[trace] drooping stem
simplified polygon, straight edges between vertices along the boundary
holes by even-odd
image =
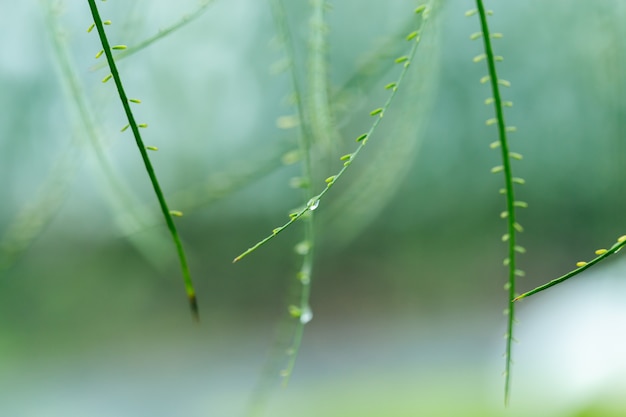
[[[195,290],[192,281],[184,249],[168,206],[158,181],[139,131],[139,127],[130,108],[130,102],[124,89],[112,52],[95,0],[88,0],[89,5],[102,46],[105,55],[123,107],[128,120],[128,124],[132,132],[157,198],[167,226],[169,230],[177,252],[183,277],[184,284],[192,314],[195,320],[199,320],[199,313]]]
[[[495,121],[498,131],[498,137],[501,154],[502,166],[494,168],[494,172],[502,171],[504,175],[506,207],[507,232],[502,239],[508,242],[508,256],[506,260],[508,267],[508,303],[507,314],[505,378],[505,404],[508,404],[510,395],[512,356],[513,330],[515,320],[515,307],[513,300],[516,294],[516,276],[521,272],[516,269],[516,234],[521,228],[516,220],[516,202],[514,192],[514,184],[511,163],[511,156],[507,136],[507,129],[504,116],[504,105],[500,91],[500,84],[508,85],[499,80],[496,69],[496,57],[493,51],[492,40],[487,19],[487,13],[482,0],[476,0],[477,11],[480,19],[481,29],[490,83],[493,96],[493,104],[495,112]]]
[[[567,280],[579,274],[595,265],[621,250],[622,247],[626,246],[626,235],[619,237],[616,243],[608,250],[601,249],[596,251],[597,257],[588,262],[581,262],[581,265],[576,269],[558,278],[552,280],[547,283],[537,287],[532,290],[522,294],[514,298],[513,301],[518,301],[543,291]]]
[[[306,205],[298,211],[290,214],[290,220],[281,226],[276,228],[267,236],[234,258],[233,263],[237,262],[264,245],[290,226],[308,212],[315,210],[318,206],[320,201],[325,195],[350,167],[376,130],[393,101],[408,72],[408,69],[415,56],[421,37],[420,31],[423,30],[428,18],[431,8],[430,6],[424,5],[417,8],[414,12],[418,15],[422,14],[420,23],[416,25],[417,30],[408,35],[407,39],[412,42],[412,46],[408,54],[399,57],[395,59],[395,64],[402,64],[402,69],[396,81],[388,84],[385,88],[391,91],[383,106],[370,111],[370,115],[375,118],[369,129],[355,138],[358,145],[353,153],[345,155],[340,158],[343,162],[343,166],[336,174],[331,176],[326,179],[326,187],[318,194],[309,199]]]

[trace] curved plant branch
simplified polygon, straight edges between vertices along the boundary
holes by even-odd
[[[352,163],[357,157],[364,147],[379,125],[385,113],[389,108],[395,97],[398,89],[404,81],[408,68],[416,53],[420,39],[420,30],[423,30],[428,18],[431,6],[423,5],[414,10],[416,14],[421,15],[421,20],[416,30],[407,36],[407,40],[412,41],[413,44],[408,54],[396,58],[395,62],[403,67],[396,81],[386,85],[385,88],[391,92],[384,105],[371,111],[370,114],[375,120],[370,127],[368,131],[358,136],[355,140],[359,145],[353,153],[343,155],[340,159],[343,163],[343,167],[335,174],[325,179],[326,187],[318,194],[309,199],[305,206],[289,214],[290,220],[283,225],[274,229],[272,233],[236,257],[232,263],[236,263],[268,242],[290,226],[308,212],[313,211],[318,208],[321,200],[324,196],[348,169]]]
[[[623,235],[618,238],[616,243],[609,249],[599,249],[595,251],[596,257],[589,262],[581,261],[576,264],[578,268],[564,275],[538,287],[532,290],[522,294],[514,298],[513,301],[517,301],[528,297],[547,289],[571,278],[588,269],[609,257],[610,256],[620,251],[622,247],[626,246],[626,235]]]
[[[95,27],[97,30],[103,49],[97,56],[105,54],[111,73],[102,80],[105,82],[112,78],[114,81],[123,107],[128,120],[128,125],[123,130],[130,127],[134,137],[164,217],[177,251],[185,287],[193,317],[198,321],[199,315],[196,296],[184,250],[172,216],[176,215],[180,216],[182,213],[175,211],[169,209],[146,150],[157,150],[153,147],[146,147],[143,142],[139,130],[140,125],[136,122],[130,106],[130,102],[139,102],[139,100],[133,99],[129,99],[123,87],[112,53],[112,49],[125,49],[125,46],[121,45],[111,47],[108,40],[104,29],[104,25],[94,0],[88,0],[89,6],[95,23],[87,30],[90,31]]]
[[[515,321],[515,307],[513,301],[516,295],[516,277],[524,275],[523,271],[516,268],[517,254],[524,253],[525,249],[516,244],[517,234],[523,230],[522,226],[516,221],[516,208],[528,206],[525,202],[515,201],[514,188],[514,183],[523,184],[524,180],[513,177],[511,159],[521,159],[521,155],[510,152],[506,133],[515,129],[505,125],[504,108],[513,104],[503,101],[499,86],[509,86],[510,82],[498,78],[495,62],[503,59],[493,53],[492,39],[501,37],[500,33],[491,35],[486,16],[493,13],[484,9],[483,0],[476,0],[477,9],[468,11],[467,16],[478,14],[482,31],[472,35],[471,39],[483,38],[484,53],[474,58],[474,62],[486,61],[489,74],[481,79],[481,83],[490,83],[493,97],[487,100],[485,104],[493,104],[496,117],[486,121],[487,125],[496,125],[498,130],[498,142],[492,143],[492,148],[500,148],[502,165],[492,168],[493,173],[503,172],[505,187],[501,191],[505,196],[507,210],[500,215],[507,220],[507,233],[503,235],[502,240],[508,243],[508,255],[504,262],[508,269],[508,281],[505,288],[508,292],[507,325],[506,337],[505,392],[505,404],[508,404],[510,393],[512,358],[513,328]]]

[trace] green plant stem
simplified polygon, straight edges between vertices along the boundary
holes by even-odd
[[[312,184],[313,180],[313,173],[311,156],[312,146],[315,141],[313,133],[313,125],[304,120],[305,109],[302,99],[302,92],[297,77],[295,67],[295,54],[291,32],[288,25],[282,0],[272,0],[272,8],[277,27],[283,40],[286,55],[289,62],[289,70],[292,88],[295,93],[297,117],[300,121],[299,150],[303,157],[302,168],[303,188],[302,192],[304,199],[310,200],[313,196]],[[308,315],[312,314],[309,303],[311,288],[311,280],[313,267],[315,240],[314,215],[312,211],[304,219],[304,241],[307,245],[307,251],[303,256],[302,264],[297,276],[301,287],[299,305],[300,313]],[[287,385],[294,368],[304,333],[304,327],[310,319],[305,321],[299,316],[294,332],[291,345],[288,349],[289,359],[286,368],[282,371],[283,385]],[[318,110],[323,112],[330,110],[327,102],[327,106],[321,109],[317,108],[312,108],[312,114],[316,114]],[[322,10],[324,6],[323,0],[319,0],[319,6]],[[311,27],[312,32],[316,32],[317,28]],[[326,59],[322,54],[321,59]],[[323,117],[330,117],[329,114]]]
[[[508,241],[508,306],[506,343],[505,386],[505,404],[508,405],[510,394],[512,358],[513,328],[515,319],[515,306],[513,301],[515,297],[516,275],[516,219],[515,202],[512,171],[504,117],[503,106],[496,68],[496,61],[491,42],[491,37],[487,20],[487,13],[481,0],[476,0],[477,9],[480,20],[483,41],[493,97],[496,116],[503,168],[506,194]]]
[[[297,318],[296,326],[293,334],[292,343],[288,350],[289,359],[286,368],[280,373],[283,377],[283,386],[287,385],[292,374],[297,358],[303,337],[304,331],[304,326],[309,322],[312,317],[311,309],[309,304],[311,289],[311,279],[313,267],[315,238],[314,229],[313,217],[312,215],[305,219],[305,241],[308,242],[309,248],[304,257],[298,276],[301,285],[300,302],[299,308],[302,316]]]
[[[608,251],[588,262],[584,265],[558,278],[552,280],[547,283],[537,287],[532,290],[522,294],[514,298],[513,301],[518,301],[550,288],[579,274],[600,262],[619,251],[622,247],[626,246],[626,238],[623,241],[615,243]]]
[[[102,138],[95,124],[93,115],[92,106],[85,95],[65,40],[56,16],[59,12],[51,5],[51,0],[41,0],[47,10],[46,21],[51,34],[50,38],[61,73],[60,77],[64,84],[76,115],[82,126],[82,130],[75,133],[76,140],[74,145],[84,145],[85,139],[89,141],[90,148],[94,153],[106,187],[107,200],[110,204],[114,213],[125,213],[117,217],[116,222],[118,226],[126,235],[129,241],[146,260],[159,269],[163,269],[170,261],[169,257],[162,256],[158,257],[153,256],[156,250],[162,250],[165,246],[169,247],[168,236],[148,240],[143,236],[130,234],[130,230],[142,230],[154,224],[159,217],[151,211],[138,211],[139,204],[137,200],[112,166],[104,151]]]
[[[314,210],[325,195],[349,168],[358,155],[362,150],[379,125],[385,113],[389,108],[408,71],[409,66],[415,55],[419,44],[420,35],[413,38],[413,44],[408,55],[401,57],[396,60],[398,63],[402,64],[403,68],[394,85],[389,96],[384,104],[373,116],[375,119],[368,131],[359,137],[359,144],[355,151],[351,154],[349,159],[345,161],[343,167],[333,176],[333,180],[327,183],[326,187],[318,194],[311,198],[303,208],[290,215],[290,220],[283,225],[273,230],[272,233],[233,259],[233,263],[237,262],[256,250],[268,242],[290,226],[309,211]],[[429,8],[420,9],[423,21],[427,19]]]
[[[294,317],[291,312],[281,320],[281,324],[274,341],[274,347],[263,369],[262,376],[256,386],[252,396],[248,402],[246,415],[250,417],[260,415],[264,409],[271,392],[278,370],[281,369],[280,374],[283,379],[283,387],[287,384],[293,372],[303,337],[306,323],[302,316]],[[273,19],[277,28],[278,36],[284,48],[291,82],[291,87],[294,93],[297,117],[301,121],[299,135],[299,152],[303,156],[302,165],[302,192],[305,199],[311,198],[312,192],[312,168],[311,157],[312,137],[310,125],[304,117],[304,107],[301,91],[294,66],[295,56],[291,33],[285,14],[285,9],[282,0],[271,0],[270,3]],[[313,212],[303,218],[304,226],[304,241],[307,246],[307,252],[303,254],[302,264],[297,275],[297,282],[299,293],[297,309],[300,313],[305,312],[310,319],[310,308],[309,303],[314,255],[315,236]],[[286,366],[280,367],[286,352],[288,356]],[[285,344],[283,336],[289,332],[289,341]],[[291,325],[296,319],[295,327]]]
[[[138,126],[131,110],[128,98],[123,87],[119,73],[117,69],[105,31],[104,27],[94,0],[88,0],[90,8],[99,37],[121,101],[138,148],[159,203],[162,212],[176,248],[180,263],[184,283],[192,314],[195,320],[199,320],[199,314],[196,296],[184,250],[174,222],[166,201],[163,194],[140,134]]]

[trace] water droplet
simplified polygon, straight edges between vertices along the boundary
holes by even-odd
[[[318,199],[320,198],[313,198],[308,201],[307,206],[308,207],[310,211],[312,211],[318,208],[320,200]]]
[[[312,311],[309,306],[306,306],[301,312],[300,318],[300,322],[303,324],[307,324],[308,323],[313,319],[313,315]]]

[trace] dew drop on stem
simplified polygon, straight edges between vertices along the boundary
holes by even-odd
[[[310,211],[312,211],[318,208],[320,200],[318,199],[320,198],[313,198],[308,201],[307,206]]]
[[[299,316],[300,321],[302,324],[306,324],[310,322],[313,318],[313,314],[312,311],[308,305],[301,310],[300,318]]]

